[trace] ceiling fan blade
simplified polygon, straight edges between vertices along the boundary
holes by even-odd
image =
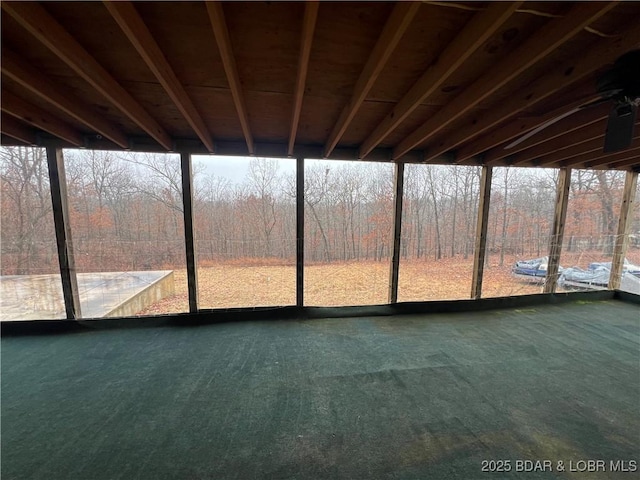
[[[539,132],[554,124],[563,119],[581,110],[581,107],[577,107],[546,122],[542,124],[536,128],[528,132],[509,144],[504,147],[505,151],[516,146],[535,135]]]
[[[632,143],[638,107],[634,104],[627,104],[623,105],[617,105],[612,108],[607,123],[607,127],[603,152],[607,153],[619,151],[629,148]]]
[[[581,110],[610,101],[610,98],[601,98],[579,106],[555,117],[523,135],[504,147],[505,151],[516,146],[535,135],[541,131],[563,119]]]

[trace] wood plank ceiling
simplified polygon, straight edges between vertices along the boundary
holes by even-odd
[[[2,69],[1,125],[3,145],[54,145],[88,148],[205,152],[240,155],[320,157],[471,165],[640,169],[640,128],[637,123],[632,146],[622,152],[602,153],[609,104],[577,111],[509,150],[503,148],[524,133],[597,97],[595,80],[622,54],[640,48],[640,2],[123,2],[2,2]]]

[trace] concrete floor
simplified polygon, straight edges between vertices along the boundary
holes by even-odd
[[[60,275],[14,275],[16,276],[0,276],[0,321],[33,320],[44,320],[65,318],[65,313]],[[162,280],[172,275],[172,271],[157,271],[82,273],[77,274],[81,306],[82,318],[98,318],[108,316],[124,303],[141,295],[153,285],[159,285]],[[165,295],[155,294],[160,297]]]

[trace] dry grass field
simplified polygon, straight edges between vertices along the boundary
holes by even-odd
[[[217,308],[290,305],[295,304],[295,265],[244,266],[220,264],[198,269],[199,305],[203,308]],[[388,262],[355,262],[351,263],[309,265],[305,266],[305,304],[322,306],[387,304],[389,269]],[[470,296],[472,260],[459,258],[439,261],[402,262],[399,281],[399,301],[409,301],[455,299],[466,299]],[[492,266],[485,271],[483,296],[519,295],[540,292],[540,287],[513,278],[510,273],[511,263],[502,267]],[[188,310],[186,270],[174,270],[175,295],[154,304],[139,314],[143,315],[183,312]]]
[[[199,303],[201,308],[251,307],[261,306],[295,305],[295,265],[256,265],[218,264],[198,268]],[[388,262],[354,262],[349,263],[315,264],[305,266],[305,304],[319,306],[387,304],[389,269]],[[398,300],[408,301],[468,299],[470,295],[472,271],[472,258],[457,257],[440,260],[401,261]],[[499,266],[497,256],[491,256],[484,272],[482,297],[492,297],[541,293],[541,285],[520,280],[511,276],[511,267],[516,260],[513,256],[505,257],[504,266]],[[139,314],[145,315],[184,312],[188,311],[187,283],[185,270],[174,270],[176,294],[152,305]],[[560,262],[565,266],[579,266],[584,269],[592,261],[607,261],[596,252],[564,253]],[[632,249],[627,256],[632,263],[640,264],[640,250]]]

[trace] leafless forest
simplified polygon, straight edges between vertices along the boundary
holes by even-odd
[[[180,163],[177,154],[139,154],[74,150],[65,152],[65,163],[76,266],[79,272],[185,269]],[[289,266],[295,265],[295,160],[238,159],[238,174],[229,175],[232,160],[194,157],[194,202],[196,245],[200,271],[223,264],[236,267]],[[387,266],[391,253],[394,168],[389,164],[309,160],[305,168],[305,258],[308,266],[331,264],[338,270],[346,265],[381,263]],[[472,261],[479,190],[480,167],[406,165],[401,246],[401,265],[440,263],[453,269]],[[1,153],[2,193],[1,275],[54,273],[58,271],[45,151],[40,148],[2,148]],[[489,265],[507,268],[515,258],[528,258],[546,255],[555,201],[556,170],[541,169],[494,168],[488,241]],[[563,255],[569,263],[610,259],[611,249],[615,236],[624,177],[623,172],[577,170],[573,173]],[[635,207],[633,231],[640,232],[640,214]]]

